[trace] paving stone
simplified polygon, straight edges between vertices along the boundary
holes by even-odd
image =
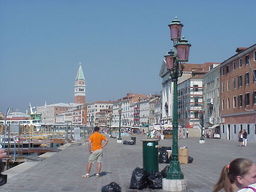
[[[154,192],[161,192],[164,190],[153,190],[149,189],[139,190],[133,190],[129,188],[132,171],[137,167],[142,167],[142,141],[141,143],[142,136],[137,136],[137,145],[125,145],[116,143],[116,140],[112,139],[104,151],[102,176],[98,177],[94,176],[95,170],[93,166],[91,178],[85,179],[81,177],[85,172],[85,166],[89,155],[87,145],[83,145],[75,144],[64,147],[62,151],[57,152],[53,155],[49,155],[45,160],[36,162],[32,167],[32,163],[26,165],[25,163],[15,170],[15,168],[6,171],[10,176],[6,185],[0,187],[0,192],[60,192],[64,191],[73,192],[100,192],[102,187],[112,182],[118,183],[122,188],[122,192],[133,192],[137,191]],[[255,149],[256,144],[250,144],[246,147],[239,147],[236,142],[219,139],[206,139],[206,143],[199,144],[199,138],[179,139],[179,146],[187,146],[189,151],[189,155],[195,159],[192,164],[181,165],[187,184],[188,192],[208,192],[212,191],[213,185],[218,179],[222,167],[227,164],[232,160],[239,157],[245,157],[254,160],[256,153]],[[172,139],[159,141],[159,145],[164,146],[172,146]],[[159,170],[161,170],[168,164],[159,164]]]

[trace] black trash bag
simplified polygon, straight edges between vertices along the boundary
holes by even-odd
[[[189,156],[188,159],[188,163],[192,163],[193,161],[193,157]]]
[[[132,174],[131,180],[130,183],[130,189],[142,189],[147,188],[148,182],[148,174],[144,169],[140,168],[136,167],[138,168],[135,168]]]
[[[5,175],[1,174],[1,173],[4,169],[4,164],[0,158],[0,187],[1,186],[7,183],[7,175]]]
[[[155,172],[154,174],[150,174],[148,178],[148,187],[152,189],[162,189],[162,178],[163,178],[161,173],[159,172]]]
[[[167,173],[169,168],[169,165],[166,165],[168,166],[164,166],[166,167],[160,172],[163,178],[166,178],[167,177]]]
[[[121,192],[121,188],[117,183],[113,182],[112,182],[111,183],[102,187],[101,192]]]
[[[134,145],[136,143],[132,140],[124,140],[123,143],[125,145]]]
[[[162,146],[164,147],[160,147],[159,150],[160,152],[163,151],[171,150],[171,147],[170,147]]]
[[[159,157],[159,163],[169,163],[170,162],[170,158],[168,158],[168,152],[166,151],[161,151],[158,157]]]
[[[0,173],[0,186],[1,186],[7,183],[7,175],[4,175]]]

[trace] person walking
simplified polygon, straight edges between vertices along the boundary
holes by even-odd
[[[104,135],[99,132],[100,130],[100,128],[96,126],[95,128],[94,126],[94,131],[92,135],[91,134],[88,140],[88,149],[90,154],[88,159],[88,163],[86,167],[86,174],[81,177],[86,178],[90,177],[90,173],[92,166],[93,162],[97,161],[96,172],[96,176],[100,176],[100,173],[102,166],[103,148],[107,145],[108,141],[108,140]]]
[[[242,147],[243,145],[243,130],[240,130],[238,134],[238,136],[239,146]]]
[[[245,129],[243,131],[243,145],[244,147],[247,146],[247,135],[248,135]]]
[[[4,149],[0,149],[0,159],[7,157],[6,153]]]
[[[241,189],[245,188],[251,185],[256,183],[256,164],[250,160],[248,159],[242,158],[238,158],[234,160],[229,164],[224,166],[222,170],[218,181],[215,185],[213,191],[213,192],[217,192],[222,191],[222,189],[226,192],[237,192]],[[248,192],[246,191],[241,191],[244,192]]]

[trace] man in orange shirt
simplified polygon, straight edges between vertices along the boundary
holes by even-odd
[[[99,133],[100,128],[96,126],[95,128],[94,126],[94,131],[92,135],[89,137],[88,142],[89,140],[88,145],[89,153],[90,153],[88,162],[87,167],[87,173],[81,177],[87,178],[90,176],[91,166],[92,168],[92,163],[97,160],[96,175],[97,176],[101,175],[100,174],[101,169],[102,165],[103,149],[106,146],[108,142],[108,140],[103,134]]]

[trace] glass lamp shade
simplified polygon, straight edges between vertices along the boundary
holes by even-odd
[[[182,29],[183,25],[178,19],[176,16],[175,19],[168,25],[170,30],[170,34],[171,40],[177,41],[178,40],[181,38]]]
[[[171,55],[165,55],[164,58],[165,56],[166,65],[167,69],[171,70],[172,69],[174,68],[174,57]]]
[[[189,57],[189,52],[191,44],[189,44],[187,40],[183,39],[182,40],[178,42],[175,46],[177,50],[177,58],[178,60],[183,62],[187,62]]]

